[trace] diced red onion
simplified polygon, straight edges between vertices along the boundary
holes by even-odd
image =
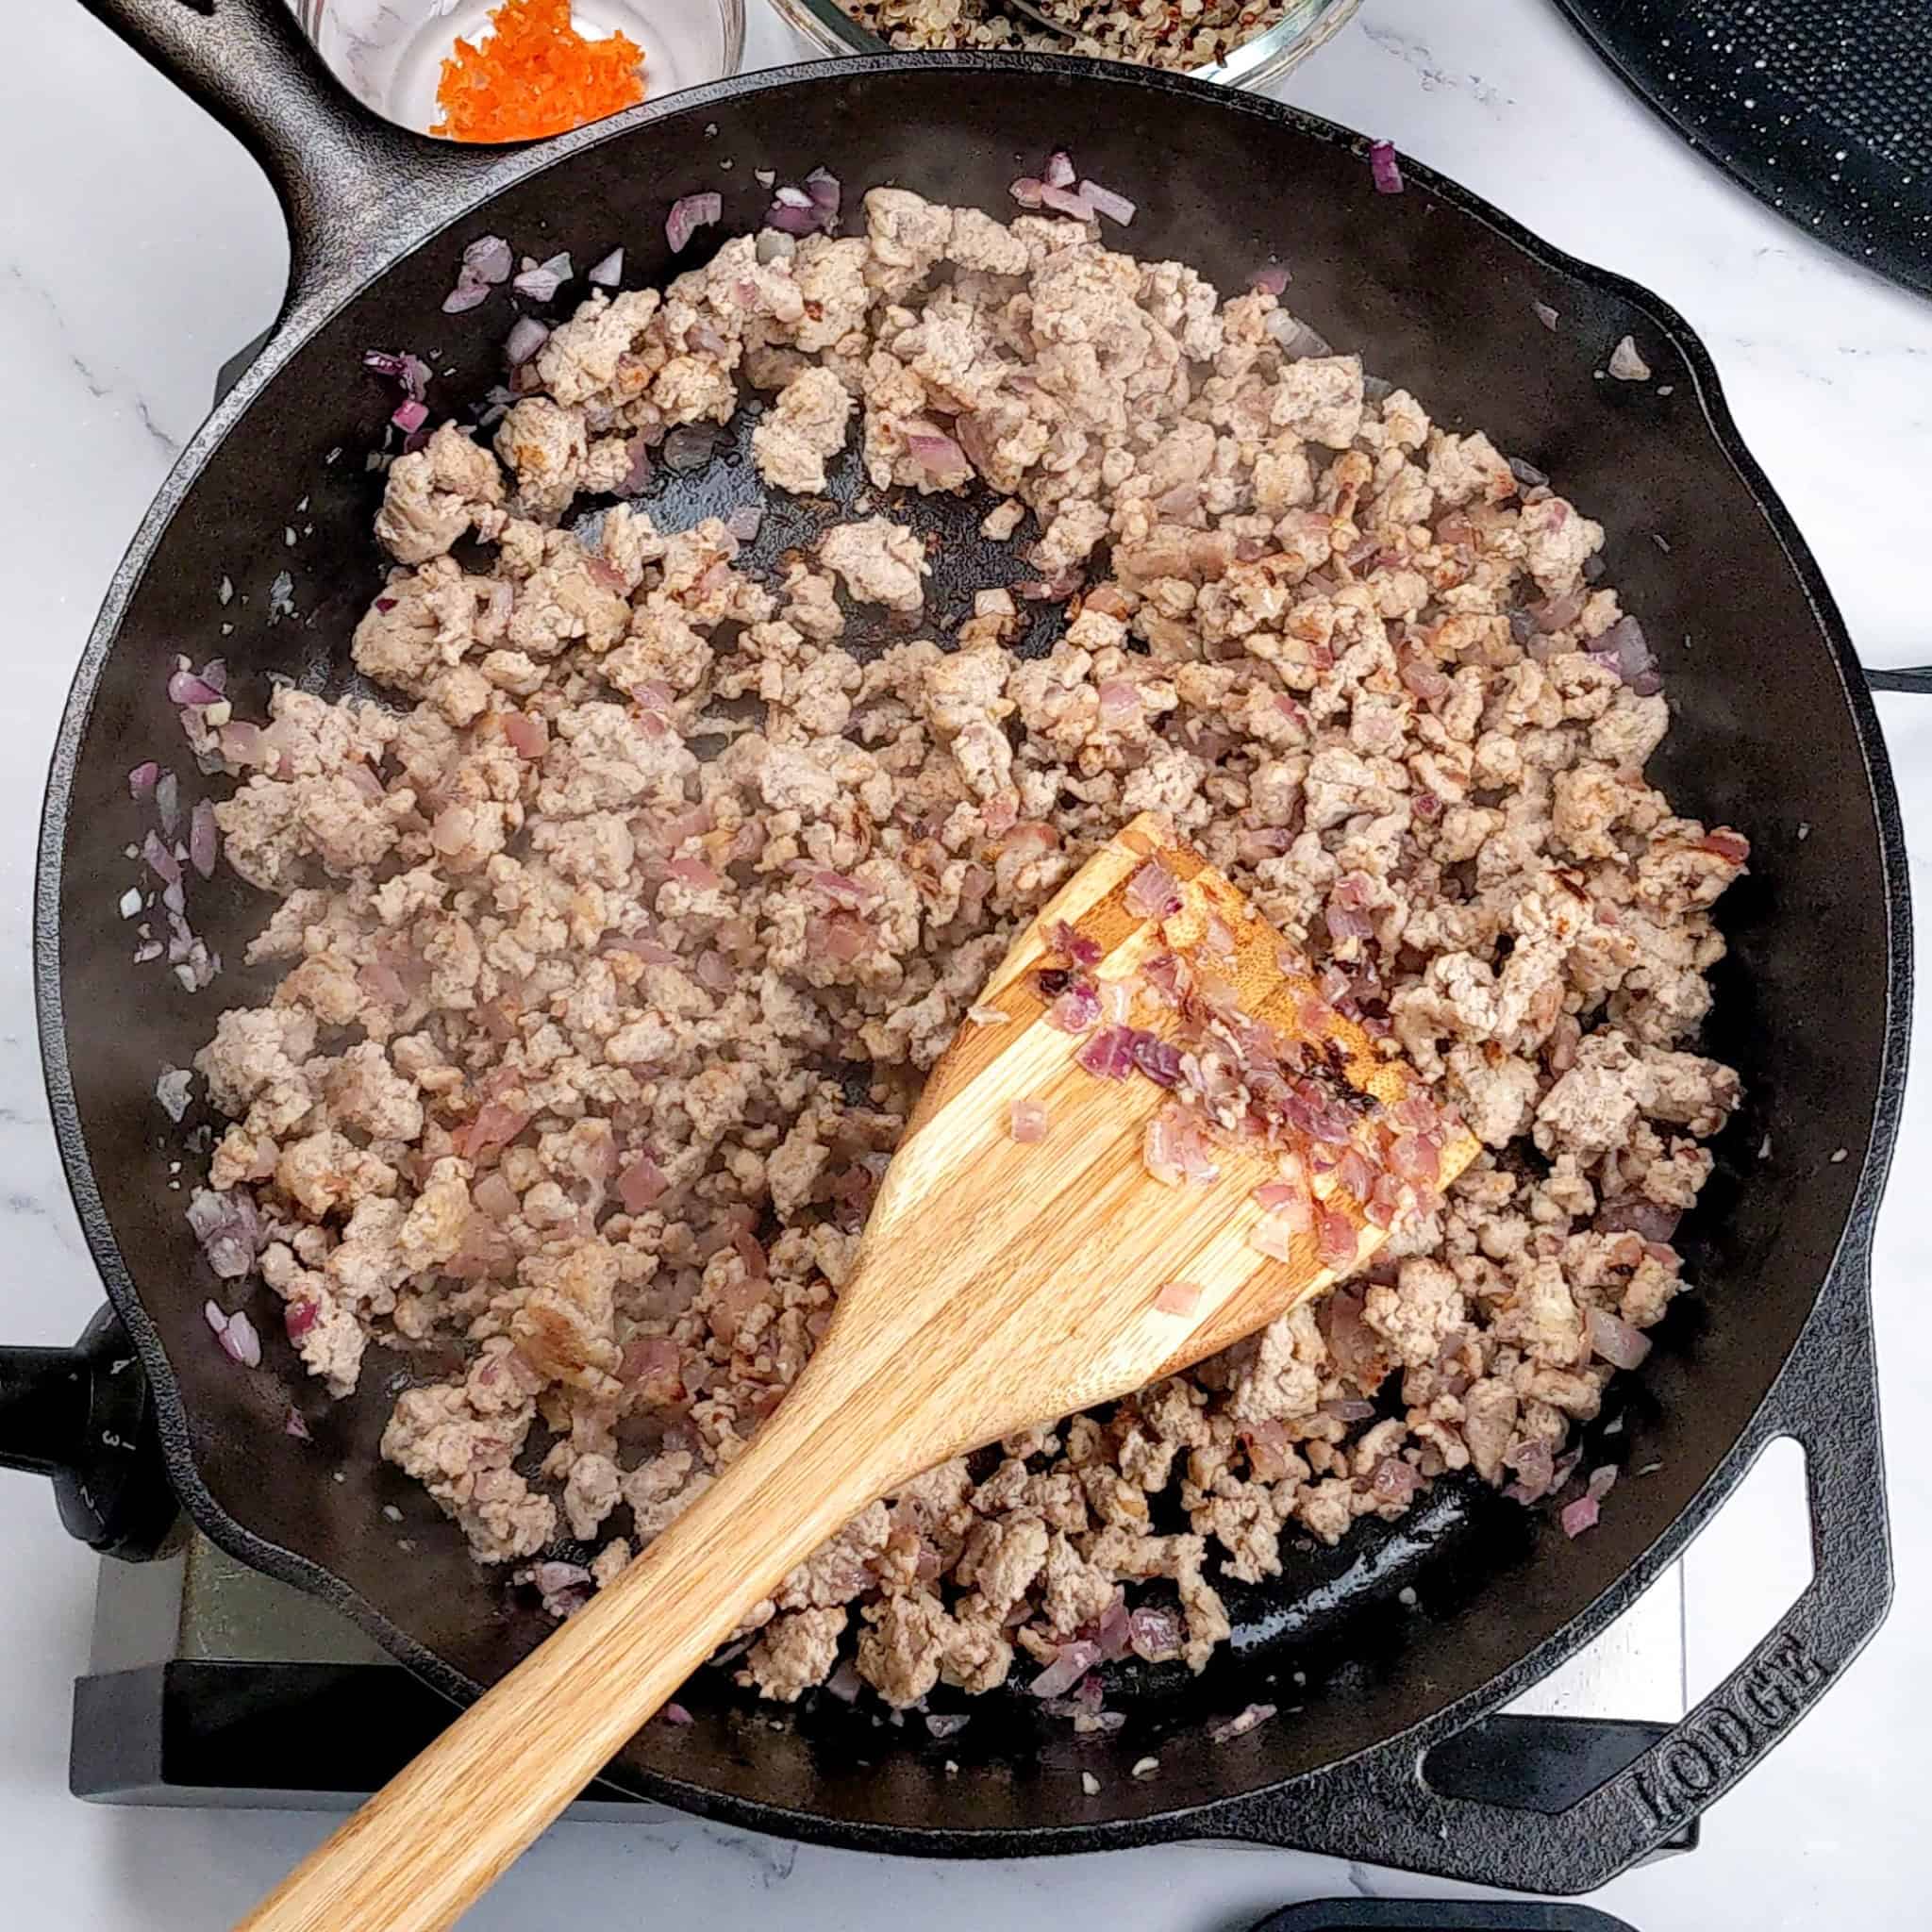
[[[1085,1070],[1098,1077],[1116,1080],[1126,1078],[1134,1067],[1133,1046],[1129,1029],[1117,1026],[1103,1027],[1088,1039],[1076,1056],[1078,1062]]]
[[[712,890],[724,884],[724,875],[701,861],[688,858],[674,858],[668,862],[666,869],[671,878],[689,884],[699,890]]]
[[[504,1178],[500,1172],[492,1170],[475,1184],[472,1190],[472,1199],[476,1209],[495,1221],[508,1220],[519,1211],[520,1202],[515,1191]]]
[[[1098,942],[1065,921],[1055,921],[1044,935],[1050,949],[1077,967],[1089,968],[1097,965],[1102,957],[1102,948]]]
[[[1010,1108],[1009,1131],[1014,1141],[1024,1144],[1035,1143],[1044,1140],[1048,1125],[1047,1108],[1042,1101],[1030,1098],[1019,1098],[1012,1101]]]
[[[789,236],[798,238],[821,232],[825,221],[824,214],[806,198],[807,205],[801,206],[775,199],[766,213],[764,219],[765,225]],[[780,194],[798,192],[781,190]]]
[[[1639,695],[1650,695],[1662,687],[1654,659],[1639,620],[1625,615],[1589,645],[1589,656],[1614,673]]]
[[[1365,1218],[1379,1229],[1386,1230],[1393,1226],[1401,1211],[1404,1191],[1403,1183],[1391,1174],[1383,1174],[1376,1178],[1363,1203]]]
[[[155,761],[149,760],[132,769],[128,775],[129,795],[138,802],[151,794],[158,778],[159,768]]]
[[[1272,1259],[1286,1262],[1293,1259],[1293,1242],[1296,1230],[1292,1225],[1288,1213],[1278,1211],[1263,1213],[1249,1231],[1248,1245]]]
[[[1564,1534],[1574,1541],[1598,1523],[1600,1515],[1600,1504],[1597,1496],[1587,1494],[1570,1503],[1561,1509],[1559,1518]]]
[[[1673,1239],[1682,1217],[1680,1210],[1663,1207],[1639,1194],[1605,1199],[1595,1221],[1595,1230],[1605,1233],[1634,1231],[1646,1241],[1668,1242]]]
[[[1641,1332],[1607,1310],[1592,1307],[1586,1309],[1586,1325],[1591,1347],[1596,1355],[1619,1369],[1633,1370],[1641,1366],[1651,1351],[1653,1343]]]
[[[1331,1354],[1341,1372],[1363,1384],[1379,1379],[1382,1359],[1379,1341],[1363,1322],[1363,1297],[1352,1291],[1336,1291],[1324,1301],[1318,1319]]]
[[[311,1441],[310,1432],[304,1418],[291,1404],[286,1415],[284,1424],[284,1435],[302,1441]]]
[[[1403,1504],[1409,1502],[1421,1488],[1423,1479],[1413,1465],[1398,1456],[1389,1456],[1377,1463],[1370,1480],[1371,1492],[1383,1501]]]
[[[1101,1659],[1099,1644],[1087,1640],[1075,1640],[1059,1646],[1054,1661],[1037,1675],[1028,1687],[1030,1693],[1039,1698],[1058,1697],[1065,1693]]]
[[[225,1312],[215,1301],[208,1300],[204,1307],[204,1318],[223,1351],[233,1360],[246,1367],[258,1367],[261,1359],[261,1349],[258,1336],[246,1313],[239,1310],[231,1314]]]
[[[1046,1014],[1048,1022],[1059,1030],[1072,1034],[1086,1033],[1099,1018],[1100,1008],[1097,991],[1089,981],[1077,980],[1055,996]]]
[[[475,1161],[510,1144],[534,1117],[529,1110],[515,1108],[496,1099],[486,1103],[472,1121],[456,1131],[452,1138],[459,1157]]]
[[[1314,1206],[1312,1198],[1305,1185],[1287,1181],[1264,1183],[1256,1192],[1256,1198],[1269,1218],[1280,1223],[1280,1232],[1292,1236],[1311,1232],[1314,1223]],[[1288,1258],[1284,1254],[1276,1258]]]
[[[1129,910],[1143,918],[1165,919],[1181,910],[1183,902],[1177,880],[1158,860],[1149,860],[1136,872],[1125,888],[1124,901]]]
[[[520,758],[538,760],[544,756],[548,745],[547,724],[543,719],[512,709],[501,714],[504,737]]]
[[[464,313],[480,306],[491,293],[491,286],[466,263],[459,270],[456,283],[441,303],[442,313],[450,314]]]
[[[927,1731],[935,1740],[945,1740],[957,1736],[965,1729],[971,1721],[970,1713],[926,1713],[924,1720]]]
[[[1059,187],[1049,181],[1041,183],[1040,191],[1041,204],[1047,208],[1083,222],[1092,221],[1095,214],[1094,208],[1082,192]]]
[[[743,542],[750,542],[756,540],[762,525],[764,511],[761,506],[755,504],[736,506],[724,519],[726,528],[733,537]]]
[[[543,345],[552,332],[546,325],[533,317],[523,316],[511,326],[505,342],[505,357],[509,367],[515,369],[530,359]]]
[[[1554,1454],[1548,1441],[1539,1439],[1520,1443],[1505,1451],[1502,1461],[1514,1472],[1517,1479],[1506,1491],[1514,1500],[1532,1503],[1546,1494],[1555,1484]]]
[[[1587,1482],[1587,1493],[1599,1501],[1607,1495],[1614,1487],[1618,1479],[1618,1471],[1614,1465],[1603,1465],[1591,1471]]]
[[[645,1211],[665,1192],[669,1185],[667,1177],[650,1153],[640,1153],[618,1175],[616,1183],[619,1197],[627,1212],[634,1215]]]
[[[1155,1299],[1155,1307],[1159,1312],[1180,1316],[1192,1316],[1198,1308],[1204,1291],[1197,1285],[1180,1281],[1165,1283],[1158,1291]]]
[[[1249,1705],[1234,1718],[1209,1729],[1209,1741],[1217,1745],[1224,1744],[1257,1727],[1276,1715],[1277,1706],[1257,1703]]]
[[[1134,1063],[1138,1071],[1160,1087],[1171,1090],[1180,1082],[1182,1056],[1179,1049],[1147,1029],[1135,1029],[1132,1046]]]
[[[1041,178],[1046,185],[1061,188],[1071,188],[1077,180],[1077,170],[1069,154],[1063,150],[1055,150],[1049,157]]]
[[[569,253],[558,253],[536,266],[526,269],[513,278],[511,285],[516,291],[536,302],[543,303],[553,300],[561,286],[575,275]]]
[[[813,886],[841,904],[862,908],[874,903],[880,894],[877,887],[835,871],[822,869],[811,873],[810,881]]]
[[[1037,177],[1021,176],[1009,183],[1009,194],[1022,207],[1028,209],[1038,209],[1041,205],[1041,195],[1044,184]]]
[[[662,1707],[660,1714],[665,1722],[675,1726],[685,1727],[691,1725],[694,1721],[692,1715],[682,1704],[674,1701],[666,1703]]]
[[[419,429],[427,422],[428,412],[425,403],[412,398],[407,399],[392,411],[391,422],[408,435]]]
[[[1248,279],[1251,288],[1278,297],[1282,295],[1291,279],[1291,272],[1286,265],[1273,264],[1257,271]]]
[[[680,473],[695,472],[711,460],[716,449],[715,430],[709,425],[684,425],[674,430],[665,438],[662,447],[662,459],[668,468]]]
[[[1147,1661],[1157,1661],[1178,1654],[1182,1644],[1182,1623],[1178,1612],[1165,1607],[1143,1606],[1129,1612],[1129,1643],[1135,1654]]]
[[[668,243],[673,254],[681,253],[698,228],[716,224],[722,219],[723,208],[722,195],[713,190],[682,197],[674,203],[666,219],[665,229]]]
[[[619,245],[587,271],[586,279],[592,285],[613,289],[621,282],[624,271],[625,249]]]
[[[284,1311],[285,1330],[291,1343],[296,1342],[313,1327],[319,1316],[319,1306],[313,1299],[298,1298],[288,1302]]]
[[[167,685],[167,694],[171,702],[180,707],[210,705],[220,700],[223,693],[191,671],[178,670],[170,676]]]
[[[155,787],[155,801],[157,813],[163,835],[172,839],[179,821],[179,785],[177,775],[171,770],[163,770]]]
[[[812,205],[822,212],[835,219],[840,214],[842,198],[842,185],[839,178],[821,166],[813,169],[805,178],[804,188]]]
[[[1440,1174],[1440,1148],[1429,1139],[1420,1135],[1404,1135],[1396,1138],[1390,1146],[1387,1158],[1390,1173],[1402,1180],[1433,1186]]]
[[[906,438],[908,452],[935,478],[950,475],[971,476],[971,465],[962,447],[951,437],[937,433],[908,433]]]
[[[508,242],[499,236],[487,235],[471,242],[463,250],[462,264],[487,285],[495,286],[508,277],[513,264],[513,256]]]
[[[1137,203],[1091,180],[1082,180],[1079,185],[1079,194],[1092,209],[1122,225],[1131,225],[1138,211]]]
[[[158,833],[150,829],[143,839],[142,850],[144,861],[150,870],[168,886],[181,885],[182,875],[179,863]]]
[[[1093,1641],[1099,1644],[1103,1661],[1116,1661],[1129,1654],[1131,1626],[1124,1591],[1117,1587],[1111,1600],[1093,1626]],[[1087,1679],[1096,1692],[1102,1689],[1097,1678]],[[1082,1685],[1083,1693],[1088,1686]]]
[[[1321,1412],[1345,1424],[1352,1424],[1372,1418],[1375,1413],[1375,1404],[1359,1397],[1331,1399],[1321,1404]]]
[[[196,802],[192,811],[189,841],[190,858],[196,872],[205,879],[212,877],[218,854],[218,833],[212,802],[205,799]]]
[[[1143,1133],[1142,1161],[1150,1175],[1167,1185],[1211,1185],[1219,1175],[1201,1119],[1192,1109],[1172,1103],[1163,1106],[1149,1121]]]
[[[1371,143],[1369,157],[1374,189],[1378,193],[1396,194],[1404,192],[1404,181],[1392,144],[1385,140]]]

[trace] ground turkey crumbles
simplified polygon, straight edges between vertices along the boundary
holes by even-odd
[[[912,49],[1020,49],[1088,55],[1169,68],[1189,69],[1211,65],[1280,23],[1290,10],[1288,0],[1034,0],[1036,10],[1066,25],[1071,35],[1049,32],[987,0],[839,0],[846,14],[893,47]]]
[[[1183,1376],[939,1468],[859,1515],[750,1618],[734,1669],[785,1701],[849,1661],[890,1705],[1032,1678],[1076,1642],[1202,1665],[1229,1630],[1216,1582],[1274,1574],[1285,1531],[1335,1542],[1361,1517],[1398,1518],[1434,1476],[1465,1469],[1531,1503],[1565,1481],[1565,1441],[1682,1286],[1670,1234],[1703,1185],[1740,1083],[1693,1047],[1723,946],[1710,908],[1749,856],[1741,836],[1680,817],[1642,775],[1670,717],[1613,589],[1595,579],[1602,529],[1477,433],[1447,433],[1256,289],[1225,300],[1183,264],[1138,262],[1074,220],[953,209],[877,188],[852,236],[737,238],[663,291],[595,292],[541,348],[488,441],[448,424],[391,468],[377,532],[397,565],[355,633],[354,660],[387,701],[275,692],[265,729],[223,737],[240,787],[216,810],[229,862],[279,903],[248,956],[286,969],[266,1005],[226,1011],[196,1063],[229,1125],[212,1154],[212,1189],[251,1191],[264,1235],[259,1266],[310,1373],[345,1394],[373,1340],[419,1362],[382,1444],[495,1562],[569,1610],[675,1517],[769,1417],[812,1353],[921,1081],[1024,921],[1127,818],[1158,808],[1317,962],[1328,996],[1411,1060],[1486,1145],[1436,1216],[1399,1230],[1367,1276]],[[625,501],[564,528],[677,425],[724,424],[756,396],[754,458],[774,490],[820,491],[828,465],[863,463],[859,503],[755,578],[723,521],[670,531]],[[948,636],[924,620],[930,558],[904,507],[946,491],[1011,553],[1011,590],[987,589]],[[1067,619],[1048,653],[1011,648],[1043,608]],[[859,618],[896,638],[856,649]]]

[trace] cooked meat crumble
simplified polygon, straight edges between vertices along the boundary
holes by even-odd
[[[676,1518],[772,1412],[812,1352],[919,1085],[1024,921],[1128,817],[1158,808],[1322,966],[1326,994],[1405,1054],[1487,1145],[1437,1216],[1401,1232],[1366,1277],[1186,1375],[935,1470],[855,1519],[747,1620],[744,1679],[789,1701],[847,1659],[892,1705],[1030,1674],[1102,1627],[1198,1669],[1229,1630],[1216,1581],[1272,1575],[1287,1530],[1332,1541],[1462,1468],[1533,1502],[1561,1481],[1563,1442],[1682,1285],[1670,1233],[1703,1184],[1739,1081],[1692,1047],[1723,944],[1709,908],[1748,856],[1741,837],[1680,817],[1641,774],[1669,721],[1653,675],[1619,676],[1617,592],[1585,574],[1603,531],[1543,484],[1525,489],[1482,434],[1447,434],[1349,355],[1297,355],[1308,333],[1264,290],[1224,300],[1183,264],[1136,262],[1073,221],[946,209],[896,188],[867,195],[863,237],[733,241],[666,291],[594,295],[547,341],[489,448],[450,425],[391,467],[377,532],[398,565],[355,634],[354,659],[395,706],[281,691],[218,820],[235,870],[280,902],[248,957],[287,966],[268,1004],[226,1012],[196,1062],[230,1125],[213,1153],[212,1187],[251,1190],[268,1234],[260,1267],[308,1369],[339,1396],[356,1387],[366,1342],[464,1357],[463,1371],[403,1393],[383,1441],[493,1562],[524,1562],[564,1537],[603,1549],[542,1566],[544,1601],[566,1610]],[[766,391],[753,449],[770,485],[816,492],[842,458],[883,495],[756,581],[723,522],[672,532],[623,501],[572,531],[558,518],[631,473],[633,439],[732,417],[748,387]],[[1027,609],[1060,603],[1069,620],[1047,656],[1014,656],[1021,606],[995,588],[951,637],[925,621],[925,551],[891,506],[972,479],[961,514],[1007,538]],[[864,600],[899,613],[900,642],[841,647]],[[450,554],[470,536],[494,550],[486,570]]]
[[[902,48],[1026,49],[1088,55],[1163,67],[1191,69],[1218,62],[1258,35],[1275,26],[1289,10],[1284,0],[1035,0],[1039,10],[1073,29],[1073,38],[1046,31],[984,0],[839,0],[846,14],[891,45]]]

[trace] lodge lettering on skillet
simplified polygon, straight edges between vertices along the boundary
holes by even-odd
[[[1634,1766],[1623,1780],[1624,1790],[1650,1826],[1661,1831],[1674,1828],[1699,1810],[1721,1788],[1746,1769],[1757,1753],[1801,1713],[1834,1674],[1834,1667],[1816,1659],[1797,1634],[1782,1638],[1741,1679],[1728,1697],[1693,1717],[1664,1748],[1654,1765]]]

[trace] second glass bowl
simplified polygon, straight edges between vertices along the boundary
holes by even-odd
[[[1279,21],[1235,50],[1224,60],[1191,70],[1198,77],[1258,91],[1286,73],[1324,42],[1357,11],[1361,0],[1288,0]],[[888,43],[854,21],[835,0],[772,0],[773,5],[805,41],[830,56],[884,51]],[[1010,17],[1022,27],[1025,22],[1017,14]]]

